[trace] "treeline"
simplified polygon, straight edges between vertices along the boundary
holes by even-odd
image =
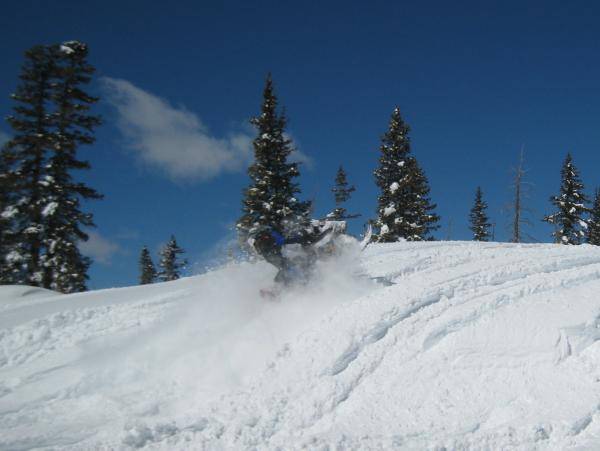
[[[274,229],[283,236],[292,236],[300,229],[309,227],[314,209],[312,202],[299,200],[300,188],[296,180],[300,174],[298,163],[288,161],[294,149],[285,132],[287,118],[278,109],[278,100],[274,92],[273,82],[270,74],[266,81],[260,115],[250,120],[257,130],[257,136],[252,142],[255,159],[248,172],[251,182],[243,194],[242,206],[243,213],[236,226],[241,246],[245,246],[249,237],[264,228]],[[429,184],[424,172],[411,152],[408,126],[402,118],[397,107],[392,114],[387,132],[383,135],[380,150],[379,166],[375,172],[375,181],[380,190],[376,217],[369,221],[376,229],[373,239],[378,242],[393,242],[403,239],[414,241],[434,239],[430,233],[438,229],[439,216],[434,213],[436,206],[429,198]],[[323,219],[336,220],[353,219],[361,215],[347,213],[344,204],[355,190],[355,186],[349,186],[345,170],[340,166],[335,178],[333,190],[335,208]]]
[[[559,194],[549,197],[555,211],[541,219],[555,227],[552,236],[555,243],[570,245],[577,245],[585,243],[596,245],[600,245],[600,190],[597,188],[592,203],[585,193],[585,189],[580,177],[578,169],[574,165],[572,155],[568,153],[560,171],[561,179]],[[490,230],[492,226],[487,215],[487,204],[483,199],[482,189],[478,187],[475,194],[475,200],[469,216],[470,228],[473,233],[473,239],[479,241],[489,241],[492,236]],[[515,178],[515,201],[512,207],[514,217],[512,228],[512,242],[521,242],[521,224],[530,222],[523,219],[522,190],[522,159]]]
[[[0,283],[33,285],[68,293],[85,290],[91,260],[80,252],[78,244],[88,239],[85,229],[94,227],[93,215],[84,209],[87,201],[103,198],[101,194],[76,178],[79,171],[91,169],[89,163],[78,156],[80,148],[95,143],[94,131],[101,123],[101,118],[90,111],[99,100],[85,91],[96,69],[88,62],[88,46],[76,40],[60,44],[38,45],[26,51],[17,89],[12,98],[14,105],[7,121],[12,130],[11,139],[3,145],[0,154]],[[257,131],[253,141],[254,161],[248,168],[250,183],[242,195],[242,214],[236,225],[240,245],[245,248],[249,236],[264,227],[275,229],[283,235],[290,235],[310,225],[314,212],[313,202],[300,200],[300,164],[289,159],[295,148],[286,133],[287,118],[280,110],[270,74],[266,80],[260,113],[250,121]],[[409,127],[403,120],[399,108],[394,108],[379,147],[379,161],[373,176],[379,191],[375,216],[367,221],[374,229],[373,242],[420,241],[433,239],[432,233],[439,229],[440,218],[431,199],[428,179],[411,149]],[[561,171],[561,185],[559,193],[551,198],[555,211],[543,219],[554,226],[553,240],[562,244],[600,244],[600,191],[596,190],[593,201],[587,197],[571,155],[567,155]],[[147,247],[140,254],[140,283],[178,279],[185,263],[179,257],[183,251],[173,237],[160,254],[159,270],[155,268]],[[332,189],[334,208],[322,219],[340,221],[358,218],[360,214],[347,212],[345,204],[357,188],[348,182],[348,174],[340,164]],[[494,238],[493,226],[489,219],[482,189],[477,187],[469,219],[474,240],[486,241]],[[520,242],[522,218],[521,188],[522,162],[516,173],[512,242]]]
[[[271,228],[283,235],[291,235],[298,227],[306,227],[314,207],[311,202],[299,201],[300,187],[295,181],[299,174],[299,164],[287,162],[294,149],[285,133],[286,117],[277,111],[278,101],[274,91],[272,78],[268,76],[264,91],[260,115],[250,120],[257,130],[257,136],[253,142],[255,161],[248,171],[251,182],[243,196],[243,214],[236,226],[242,247],[249,236],[262,228]],[[373,242],[420,241],[433,239],[432,233],[439,228],[440,217],[435,212],[436,204],[431,201],[428,179],[411,150],[409,129],[397,107],[392,112],[387,130],[382,137],[379,149],[379,163],[373,174],[379,192],[375,217],[367,221],[374,227]],[[560,193],[550,199],[557,211],[541,219],[556,226],[552,236],[556,243],[576,245],[585,242],[600,246],[600,191],[597,190],[591,206],[569,153],[563,165]],[[495,238],[494,225],[489,218],[482,188],[476,187],[474,203],[469,214],[469,222],[473,240],[488,241]],[[526,208],[523,201],[524,182],[523,155],[515,172],[514,201],[512,205],[511,242],[521,242],[523,238],[523,226],[532,223],[525,216]],[[343,206],[357,188],[348,184],[346,171],[340,165],[333,189],[335,208],[323,219],[342,220],[357,218],[360,214],[348,214]]]

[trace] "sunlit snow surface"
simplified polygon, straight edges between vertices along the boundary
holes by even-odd
[[[588,246],[524,245],[433,242],[371,245],[361,255],[357,249],[320,269],[322,274],[310,287],[294,289],[276,302],[260,298],[259,289],[269,285],[275,271],[266,264],[237,264],[176,282],[66,296],[27,287],[0,287],[0,450],[41,449],[279,449],[600,449],[600,248]],[[367,275],[395,282],[390,286],[368,280]]]

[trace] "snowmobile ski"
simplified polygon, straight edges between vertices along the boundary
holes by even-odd
[[[362,252],[366,247],[367,247],[371,240],[372,236],[372,226],[369,224],[366,232],[363,238],[360,243],[360,248]]]

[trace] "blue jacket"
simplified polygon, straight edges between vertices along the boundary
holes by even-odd
[[[275,230],[271,230],[271,236],[274,238],[276,245],[280,247],[284,245],[286,242],[285,238],[278,232]]]

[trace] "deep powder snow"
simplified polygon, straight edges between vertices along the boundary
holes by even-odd
[[[260,298],[258,289],[269,285],[275,270],[263,263],[240,263],[174,282],[65,296],[31,287],[0,287],[0,449],[285,449],[599,449],[600,441],[600,248],[591,246],[521,245],[488,243],[436,242],[371,245],[362,253],[353,248],[337,260],[324,263],[311,286],[292,290],[275,302]]]

